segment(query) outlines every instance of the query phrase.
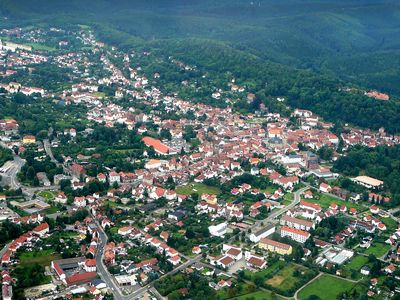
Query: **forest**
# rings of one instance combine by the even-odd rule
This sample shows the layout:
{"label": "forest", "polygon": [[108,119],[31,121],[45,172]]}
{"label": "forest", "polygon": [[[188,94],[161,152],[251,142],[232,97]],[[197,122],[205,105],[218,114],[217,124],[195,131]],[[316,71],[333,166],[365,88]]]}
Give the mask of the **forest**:
{"label": "forest", "polygon": [[[255,110],[261,101],[272,111],[287,112],[286,104],[276,103],[276,97],[284,97],[290,106],[312,110],[329,121],[339,121],[373,129],[384,127],[390,133],[400,132],[400,106],[397,98],[400,94],[398,61],[399,57],[397,40],[400,36],[398,6],[396,1],[388,0],[379,2],[367,0],[361,3],[357,0],[343,1],[304,1],[294,0],[277,3],[271,0],[250,2],[244,1],[189,1],[175,0],[166,2],[158,0],[148,2],[136,0],[98,1],[65,1],[21,0],[15,1],[5,0],[0,3],[0,14],[8,18],[0,20],[0,25],[5,27],[45,24],[73,27],[77,24],[85,24],[92,27],[101,40],[124,49],[147,49],[167,57],[172,56],[197,66],[204,72],[224,73],[229,72],[258,96],[256,105],[238,104],[240,109]],[[342,92],[348,86],[363,90],[376,89],[390,94],[391,100],[387,102],[375,100],[364,96],[362,92]],[[166,86],[180,77],[166,71]],[[191,95],[210,104],[210,99],[203,94]]]}
{"label": "forest", "polygon": [[399,21],[399,6],[396,0],[375,1],[371,0],[327,0],[321,1],[301,0],[279,1],[268,0],[248,1],[242,0],[196,1],[173,0],[169,1],[157,0],[150,1],[134,0],[100,0],[96,1],[84,0],[71,0],[67,2],[60,0],[47,1],[43,0],[3,0],[0,4],[0,13],[8,18],[3,25],[12,26],[14,21],[29,24],[34,20],[36,24],[43,22],[50,22],[54,24],[91,24],[102,30],[113,42],[123,46],[129,46],[133,43],[158,39],[164,40],[173,39],[199,38],[222,42],[236,49],[245,51],[264,59],[322,73],[327,73],[375,89],[380,89],[391,94],[400,94],[398,80],[400,71],[397,67],[399,60],[398,40],[400,36]]}
{"label": "forest", "polygon": [[360,175],[367,175],[384,181],[384,189],[391,197],[390,206],[397,206],[400,202],[400,145],[390,147],[381,145],[375,148],[371,148],[360,146],[356,146],[350,149],[347,155],[339,158],[334,164],[334,170],[339,172],[345,175],[354,177]]}

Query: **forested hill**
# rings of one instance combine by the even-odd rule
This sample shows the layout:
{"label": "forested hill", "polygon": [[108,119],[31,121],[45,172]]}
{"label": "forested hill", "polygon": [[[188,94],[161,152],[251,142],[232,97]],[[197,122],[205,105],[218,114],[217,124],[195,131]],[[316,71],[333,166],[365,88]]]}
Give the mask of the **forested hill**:
{"label": "forested hill", "polygon": [[366,89],[375,89],[389,93],[395,100],[400,94],[400,47],[400,1],[388,0],[377,1],[367,0],[287,0],[283,1],[265,0],[254,1],[238,0],[198,1],[172,0],[168,1],[160,0],[145,1],[131,0],[68,0],[2,0],[0,4],[0,13],[9,19],[0,21],[2,26],[12,26],[16,24],[49,23],[62,25],[81,24],[91,24],[107,42],[127,48],[133,45],[157,47],[164,54],[179,57],[200,66],[218,71],[228,70],[234,72],[237,77],[246,78],[256,87],[257,94],[269,107],[274,106],[270,96],[286,96],[290,105],[310,109],[332,121],[340,120],[375,129],[383,125],[389,132],[400,132],[400,109],[397,101],[381,102],[360,95],[339,92],[338,88],[349,82],[357,84]]}
{"label": "forested hill", "polygon": [[193,64],[210,72],[231,72],[239,83],[244,83],[255,91],[259,99],[275,111],[282,107],[277,105],[276,97],[286,97],[288,105],[309,109],[322,116],[327,120],[334,122],[339,121],[351,123],[363,127],[377,129],[383,125],[390,132],[400,132],[400,105],[395,101],[383,102],[367,97],[361,94],[338,91],[345,83],[330,76],[323,76],[309,71],[301,70],[266,61],[252,54],[234,49],[221,43],[197,39],[185,39],[183,40],[161,40],[149,42],[145,48],[168,56],[171,55],[188,63]]}

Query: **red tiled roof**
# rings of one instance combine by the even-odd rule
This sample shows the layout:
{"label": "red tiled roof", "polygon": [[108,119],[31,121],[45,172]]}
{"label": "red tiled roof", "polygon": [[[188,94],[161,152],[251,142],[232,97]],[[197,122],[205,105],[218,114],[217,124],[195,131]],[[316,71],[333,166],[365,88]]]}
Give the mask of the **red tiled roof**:
{"label": "red tiled roof", "polygon": [[144,137],[142,140],[147,146],[152,147],[158,152],[165,154],[167,154],[169,150],[169,147],[164,144],[159,140],[149,137]]}

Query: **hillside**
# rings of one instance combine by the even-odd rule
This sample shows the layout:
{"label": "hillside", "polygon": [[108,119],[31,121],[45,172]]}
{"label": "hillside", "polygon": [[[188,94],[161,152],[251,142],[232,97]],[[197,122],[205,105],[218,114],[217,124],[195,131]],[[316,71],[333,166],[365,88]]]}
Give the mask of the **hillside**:
{"label": "hillside", "polygon": [[[390,94],[395,100],[400,95],[400,70],[396,67],[399,63],[400,27],[400,7],[397,1],[346,0],[334,1],[309,1],[291,0],[277,3],[271,0],[258,1],[224,0],[186,1],[180,0],[166,1],[156,0],[152,1],[124,0],[79,1],[5,0],[0,3],[0,13],[8,18],[1,21],[3,26],[13,26],[23,24],[89,24],[95,28],[101,39],[124,48],[135,46],[156,47],[165,55],[176,55],[194,64],[203,65],[204,69],[223,72],[228,68],[240,77],[247,77],[256,88],[260,97],[271,107],[275,106],[268,97],[276,95],[285,95],[290,105],[310,109],[332,121],[340,120],[375,129],[383,126],[391,132],[400,131],[399,106],[394,99],[385,104],[362,96],[338,93],[338,89],[349,82],[367,89],[377,89]],[[262,87],[268,81],[268,88]]]}

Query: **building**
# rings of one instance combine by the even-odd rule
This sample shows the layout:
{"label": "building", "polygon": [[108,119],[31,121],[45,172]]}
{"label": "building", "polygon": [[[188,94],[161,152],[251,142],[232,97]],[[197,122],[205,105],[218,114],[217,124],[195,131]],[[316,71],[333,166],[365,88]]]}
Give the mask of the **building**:
{"label": "building", "polygon": [[137,281],[136,280],[136,275],[117,275],[119,276],[115,276],[115,280],[116,280],[119,286],[131,286],[136,285]]}
{"label": "building", "polygon": [[149,137],[145,137],[141,140],[145,143],[146,146],[154,148],[155,152],[162,155],[167,155],[176,154],[176,151],[174,151],[169,147],[161,142],[160,140]]}
{"label": "building", "polygon": [[24,136],[22,141],[24,145],[25,144],[32,144],[36,143],[36,139],[35,136],[31,135],[28,135]]}
{"label": "building", "polygon": [[[55,273],[61,282],[68,286],[85,284],[90,282],[97,276],[96,270],[96,260],[88,260],[84,257],[75,257],[77,258],[72,258],[57,260],[51,262],[51,268]],[[88,272],[85,270],[91,270]]]}
{"label": "building", "polygon": [[315,226],[313,222],[289,216],[290,215],[285,215],[281,218],[280,223],[281,225],[285,226],[285,225],[289,227],[298,229],[308,231],[315,228]]}
{"label": "building", "polygon": [[41,237],[45,236],[49,231],[49,225],[47,223],[43,223],[39,225],[33,229],[33,233]]}
{"label": "building", "polygon": [[264,238],[262,238],[259,243],[258,246],[259,248],[264,249],[271,252],[277,253],[283,255],[290,255],[292,252],[292,246],[287,244],[275,241],[270,239]]}
{"label": "building", "polygon": [[283,226],[281,229],[281,237],[286,237],[286,236],[300,243],[304,243],[310,236],[310,233],[307,232],[299,229],[293,228],[287,226]]}
{"label": "building", "polygon": [[266,261],[265,261],[264,257],[259,256],[251,253],[250,252],[246,252],[245,255],[246,263],[248,267],[256,269],[262,269],[266,267],[267,265]]}
{"label": "building", "polygon": [[223,237],[226,233],[227,228],[227,224],[228,223],[224,222],[217,225],[213,225],[208,227],[210,234],[213,236]]}
{"label": "building", "polygon": [[268,225],[264,228],[250,235],[250,241],[255,242],[253,243],[258,243],[261,239],[266,237],[270,235],[275,232],[275,225],[271,224],[269,225]]}
{"label": "building", "polygon": [[367,176],[358,176],[352,179],[352,180],[358,184],[359,184],[368,188],[378,188],[382,186],[383,186],[384,182],[380,180]]}

